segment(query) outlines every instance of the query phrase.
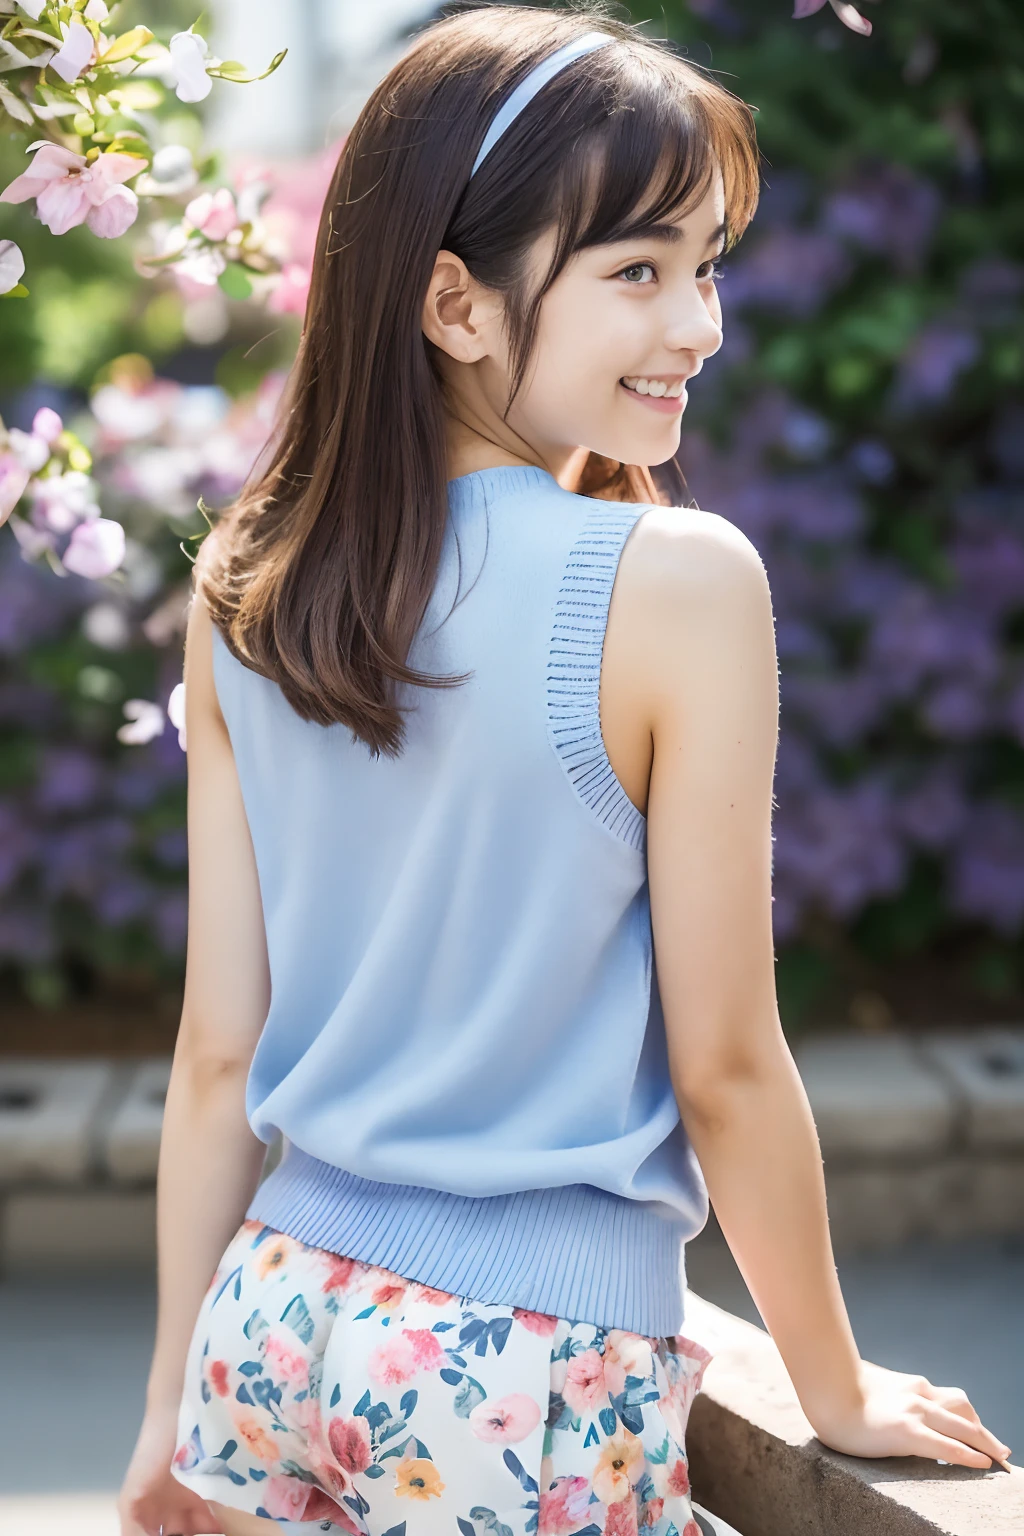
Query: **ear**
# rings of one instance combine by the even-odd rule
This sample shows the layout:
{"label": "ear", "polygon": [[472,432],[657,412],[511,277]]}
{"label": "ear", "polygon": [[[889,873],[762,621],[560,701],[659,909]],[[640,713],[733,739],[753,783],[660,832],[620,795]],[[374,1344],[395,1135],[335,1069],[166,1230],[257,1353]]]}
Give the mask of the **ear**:
{"label": "ear", "polygon": [[465,363],[475,362],[487,354],[488,349],[481,326],[486,293],[472,277],[463,260],[447,250],[441,250],[437,256],[424,301],[421,324],[424,335],[440,349],[457,361]]}

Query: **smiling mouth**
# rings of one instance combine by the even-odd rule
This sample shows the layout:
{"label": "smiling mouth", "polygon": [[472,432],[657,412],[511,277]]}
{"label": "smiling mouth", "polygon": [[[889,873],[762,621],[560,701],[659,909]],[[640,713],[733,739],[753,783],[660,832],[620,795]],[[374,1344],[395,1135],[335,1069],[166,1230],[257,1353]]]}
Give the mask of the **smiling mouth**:
{"label": "smiling mouth", "polygon": [[661,380],[650,380],[643,377],[626,376],[619,379],[619,385],[639,403],[656,412],[668,416],[679,416],[685,408],[686,402],[686,378],[677,377],[671,381]]}

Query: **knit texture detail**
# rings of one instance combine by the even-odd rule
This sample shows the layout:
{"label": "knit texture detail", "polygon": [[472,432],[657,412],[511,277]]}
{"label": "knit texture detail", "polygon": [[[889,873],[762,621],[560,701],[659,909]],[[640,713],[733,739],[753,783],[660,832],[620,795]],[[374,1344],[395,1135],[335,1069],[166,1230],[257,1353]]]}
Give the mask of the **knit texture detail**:
{"label": "knit texture detail", "polygon": [[666,1217],[665,1207],[627,1199],[582,1183],[481,1198],[368,1180],[321,1161],[287,1141],[283,1159],[257,1190],[245,1214],[305,1243],[397,1272],[408,1279],[454,1294],[658,1337],[680,1332],[684,1314],[683,1242],[690,1234],[682,1218]]}
{"label": "knit texture detail", "polygon": [[549,738],[576,793],[610,832],[640,852],[646,845],[646,818],[630,800],[609,762],[601,730],[599,706],[600,675],[609,606],[623,544],[645,507],[632,504],[596,503],[569,555],[557,600],[551,639],[547,686]]}

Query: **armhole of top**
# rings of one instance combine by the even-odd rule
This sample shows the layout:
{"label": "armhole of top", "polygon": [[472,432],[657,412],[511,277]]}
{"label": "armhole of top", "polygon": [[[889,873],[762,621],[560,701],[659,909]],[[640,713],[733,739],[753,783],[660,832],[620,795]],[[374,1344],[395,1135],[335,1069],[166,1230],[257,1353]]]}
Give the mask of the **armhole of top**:
{"label": "armhole of top", "polygon": [[647,819],[629,798],[610,763],[601,731],[599,697],[602,657],[611,596],[623,545],[638,519],[649,507],[645,505],[599,502],[588,516],[568,556],[556,602],[547,669],[547,711],[549,740],[577,796],[612,834],[638,852],[645,849]]}

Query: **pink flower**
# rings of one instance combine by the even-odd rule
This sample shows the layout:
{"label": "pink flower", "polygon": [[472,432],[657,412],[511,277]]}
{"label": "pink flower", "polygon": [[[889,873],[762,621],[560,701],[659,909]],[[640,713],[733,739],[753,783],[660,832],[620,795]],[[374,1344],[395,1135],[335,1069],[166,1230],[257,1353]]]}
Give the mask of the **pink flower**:
{"label": "pink flower", "polygon": [[52,446],[63,431],[63,423],[59,413],[48,407],[40,407],[34,415],[32,425],[32,435]]}
{"label": "pink flower", "polygon": [[35,198],[37,216],[56,236],[84,222],[101,238],[114,238],[124,233],[137,217],[138,200],[134,192],[120,184],[139,173],[145,162],[138,156],[117,152],[100,154],[93,162],[59,145],[45,142],[35,146],[36,152],[32,166],[13,181],[0,193],[0,201],[16,203]]}
{"label": "pink flower", "polygon": [[0,526],[7,520],[28,485],[29,473],[11,453],[0,454]]}
{"label": "pink flower", "polygon": [[405,1296],[407,1287],[405,1281],[388,1271],[380,1271],[384,1278],[371,1293],[371,1299],[375,1305],[385,1311],[392,1313],[398,1306]]}
{"label": "pink flower", "polygon": [[272,1518],[287,1519],[298,1521],[302,1520],[313,1486],[296,1477],[274,1476],[268,1478],[261,1486],[261,1503]]}
{"label": "pink flower", "polygon": [[602,1536],[637,1536],[638,1528],[636,1499],[628,1496],[608,1505]]}
{"label": "pink flower", "polygon": [[550,1488],[540,1494],[538,1536],[568,1536],[586,1523],[591,1497],[590,1483],[588,1479],[576,1476],[558,1478]]}
{"label": "pink flower", "polygon": [[660,1497],[653,1497],[647,1501],[643,1508],[643,1517],[641,1524],[645,1526],[654,1526],[661,1520],[664,1508],[664,1499]]}
{"label": "pink flower", "polygon": [[294,1387],[302,1387],[308,1383],[308,1361],[301,1353],[292,1347],[284,1337],[271,1333],[267,1338],[264,1355],[265,1364],[275,1377],[287,1382]]}
{"label": "pink flower", "polygon": [[0,241],[0,294],[6,294],[19,284],[25,271],[25,260],[22,252],[15,242],[5,239]]}
{"label": "pink flower", "polygon": [[452,1294],[420,1283],[414,1283],[410,1288],[409,1294],[410,1300],[424,1302],[439,1307],[443,1307],[452,1301]]}
{"label": "pink flower", "polygon": [[223,187],[213,192],[205,192],[190,201],[184,211],[184,223],[199,230],[212,241],[223,241],[230,232],[238,226],[238,217],[234,198],[229,188]]}
{"label": "pink flower", "polygon": [[79,21],[74,19],[63,29],[63,40],[62,45],[49,61],[49,66],[67,83],[73,82],[85,70],[92,60],[95,45],[92,32]]}
{"label": "pink flower", "polygon": [[[872,23],[861,15],[847,0],[828,0],[840,21],[849,28],[865,36],[871,35]],[[795,0],[793,15],[794,19],[801,19],[816,13],[825,7],[826,0]]]}
{"label": "pink flower", "polygon": [[513,1315],[528,1331],[542,1337],[551,1336],[555,1332],[558,1320],[556,1316],[518,1308],[513,1308]]}
{"label": "pink flower", "polygon": [[310,271],[299,263],[291,262],[284,266],[267,302],[267,308],[274,312],[304,315],[310,286]]}
{"label": "pink flower", "polygon": [[575,1413],[593,1412],[604,1404],[607,1394],[604,1377],[603,1356],[596,1350],[590,1349],[572,1358],[568,1364],[563,1391],[565,1401]]}
{"label": "pink flower", "polygon": [[626,1376],[645,1378],[652,1374],[653,1366],[651,1342],[646,1337],[622,1330],[612,1329],[606,1334],[603,1358],[604,1375],[607,1391],[614,1396],[624,1392]]}
{"label": "pink flower", "polygon": [[434,1370],[440,1367],[444,1359],[444,1352],[435,1334],[427,1329],[406,1329],[402,1330],[402,1335],[410,1341],[417,1366],[422,1370]]}
{"label": "pink flower", "polygon": [[690,1490],[690,1483],[687,1464],[683,1459],[677,1459],[669,1471],[666,1490],[669,1495],[687,1495]]}
{"label": "pink flower", "polygon": [[123,527],[111,519],[95,518],[78,525],[73,531],[67,548],[62,557],[64,568],[73,573],[93,580],[108,576],[121,565],[125,552],[125,535]]}
{"label": "pink flower", "polygon": [[207,1365],[207,1374],[209,1382],[215,1393],[220,1396],[225,1397],[230,1393],[229,1364],[223,1360],[214,1360]]}
{"label": "pink flower", "polygon": [[367,1369],[371,1379],[381,1385],[399,1385],[411,1379],[419,1369],[412,1345],[407,1338],[400,1336],[395,1339],[377,1347],[368,1358]]}
{"label": "pink flower", "polygon": [[692,1519],[686,1523],[681,1536],[702,1536],[701,1530],[696,1521]]}
{"label": "pink flower", "polygon": [[344,1531],[350,1536],[361,1536],[360,1529],[349,1516],[324,1489],[311,1487],[301,1518],[305,1522],[314,1522],[329,1521]]}
{"label": "pink flower", "polygon": [[331,1419],[328,1428],[328,1441],[332,1452],[339,1466],[347,1473],[362,1473],[370,1464],[372,1457],[369,1426],[365,1417],[358,1415],[350,1420],[340,1416]]}
{"label": "pink flower", "polygon": [[351,1287],[359,1262],[346,1257],[331,1254],[324,1257],[327,1273],[320,1288],[325,1292],[335,1291],[346,1291]]}
{"label": "pink flower", "polygon": [[540,1406],[533,1398],[521,1393],[512,1393],[492,1403],[487,1401],[481,1403],[470,1412],[468,1421],[473,1434],[482,1441],[502,1444],[517,1443],[527,1437],[536,1428],[541,1416]]}

